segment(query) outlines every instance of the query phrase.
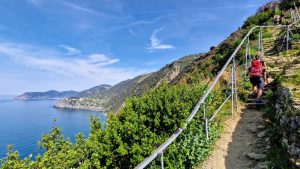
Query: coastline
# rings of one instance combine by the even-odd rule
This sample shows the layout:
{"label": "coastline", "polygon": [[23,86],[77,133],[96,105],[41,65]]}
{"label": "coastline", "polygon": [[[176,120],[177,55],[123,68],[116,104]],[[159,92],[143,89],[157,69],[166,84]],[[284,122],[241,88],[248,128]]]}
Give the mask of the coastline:
{"label": "coastline", "polygon": [[83,107],[77,106],[77,107],[61,106],[57,106],[56,104],[52,106],[53,108],[58,109],[63,109],[78,110],[87,110],[101,112],[106,115],[107,115],[107,112],[104,110],[98,107]]}

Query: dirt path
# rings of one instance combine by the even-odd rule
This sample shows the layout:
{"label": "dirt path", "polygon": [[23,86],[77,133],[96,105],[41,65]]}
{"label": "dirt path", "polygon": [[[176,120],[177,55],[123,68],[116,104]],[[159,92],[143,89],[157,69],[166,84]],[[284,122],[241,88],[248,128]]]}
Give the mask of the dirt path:
{"label": "dirt path", "polygon": [[262,118],[262,112],[252,109],[244,109],[241,114],[237,115],[233,119],[228,119],[225,123],[225,130],[220,139],[216,142],[216,146],[214,151],[210,158],[200,167],[197,169],[233,169],[266,168],[266,163],[262,161],[265,158],[266,148],[269,148],[266,145],[268,141],[265,137],[264,125],[264,121]]}

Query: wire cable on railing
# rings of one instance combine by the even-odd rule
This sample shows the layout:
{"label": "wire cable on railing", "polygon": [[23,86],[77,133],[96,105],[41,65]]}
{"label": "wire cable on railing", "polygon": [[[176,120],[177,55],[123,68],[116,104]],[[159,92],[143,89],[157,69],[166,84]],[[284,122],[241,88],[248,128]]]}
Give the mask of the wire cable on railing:
{"label": "wire cable on railing", "polygon": [[213,115],[209,120],[210,123],[216,116],[225,104],[231,97],[231,95],[229,95],[225,100],[224,102],[223,100],[223,102],[216,111]]}

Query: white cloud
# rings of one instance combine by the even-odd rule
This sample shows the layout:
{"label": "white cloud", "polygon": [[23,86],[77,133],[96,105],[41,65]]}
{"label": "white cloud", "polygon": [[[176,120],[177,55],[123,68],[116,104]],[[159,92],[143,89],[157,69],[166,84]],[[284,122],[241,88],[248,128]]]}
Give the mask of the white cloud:
{"label": "white cloud", "polygon": [[150,50],[159,49],[171,49],[175,47],[172,45],[166,44],[162,44],[161,40],[157,38],[156,34],[164,29],[161,28],[159,29],[155,29],[152,34],[150,38],[151,43],[150,46],[151,47],[146,48]]}
{"label": "white cloud", "polygon": [[113,58],[100,53],[96,53],[76,59],[67,57],[62,53],[58,51],[51,49],[39,47],[35,47],[30,45],[25,44],[7,43],[0,43],[0,55],[8,57],[16,63],[35,69],[42,70],[60,75],[79,78],[83,80],[84,79],[90,80],[99,81],[99,79],[106,79],[103,83],[107,83],[114,84],[123,80],[129,79],[141,74],[148,72],[147,70],[138,70],[122,68],[113,66],[113,64],[119,62],[119,59]]}
{"label": "white cloud", "polygon": [[60,47],[64,48],[67,52],[68,55],[80,55],[81,53],[82,52],[78,49],[65,45],[61,44]]}
{"label": "white cloud", "polygon": [[130,26],[140,25],[147,24],[154,24],[160,21],[163,17],[164,16],[160,16],[152,20],[139,20],[135,22],[130,24]]}
{"label": "white cloud", "polygon": [[119,18],[114,15],[111,15],[111,14],[90,8],[85,7],[74,3],[66,2],[61,2],[61,4],[65,6],[74,10],[75,10],[87,13],[94,15],[97,15],[97,17],[103,17],[100,19],[108,19],[108,20],[112,19],[116,19]]}
{"label": "white cloud", "polygon": [[95,64],[99,66],[103,66],[113,64],[119,62],[119,59],[112,59],[107,56],[103,54],[100,54],[97,53],[89,55],[89,59],[88,62],[92,64]]}
{"label": "white cloud", "polygon": [[69,7],[80,11],[89,13],[94,14],[99,14],[99,12],[92,9],[86,8],[73,3],[65,2],[63,2],[64,5]]}
{"label": "white cloud", "polygon": [[139,38],[144,38],[144,36],[142,36],[136,33],[131,29],[128,29],[128,31],[130,34],[131,35],[134,37]]}

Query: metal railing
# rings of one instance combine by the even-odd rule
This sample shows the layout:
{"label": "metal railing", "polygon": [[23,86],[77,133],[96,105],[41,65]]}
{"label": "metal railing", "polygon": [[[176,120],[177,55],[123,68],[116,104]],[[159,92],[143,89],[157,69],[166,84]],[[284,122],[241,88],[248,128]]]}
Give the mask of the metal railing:
{"label": "metal railing", "polygon": [[[243,44],[247,41],[246,48],[246,52],[244,60],[244,72],[240,75],[245,75],[246,78],[246,72],[250,63],[251,58],[250,53],[250,42],[249,37],[255,29],[259,29],[258,49],[263,53],[264,52],[262,38],[263,38],[262,29],[265,28],[285,28],[287,29],[286,33],[287,41],[286,51],[289,49],[288,42],[289,44],[289,32],[291,25],[271,25],[269,26],[255,26],[249,30],[249,31],[245,36],[224,65],[206,91],[202,97],[196,105],[187,119],[185,125],[181,128],[180,128],[170,137],[161,145],[148,157],[137,166],[136,165],[135,169],[143,169],[153,161],[157,156],[161,155],[161,168],[164,168],[164,158],[163,154],[165,149],[174,142],[177,137],[183,132],[199,110],[201,106],[203,106],[204,112],[205,127],[206,139],[208,142],[209,138],[209,125],[215,118],[227,101],[231,98],[231,115],[234,116],[234,109],[238,110],[238,102],[237,87],[236,66],[236,62],[235,58],[238,52],[241,48]],[[216,110],[210,118],[206,116],[205,107],[205,101],[215,86],[218,82],[221,76],[229,66],[232,62],[231,71],[231,94],[225,98],[225,99],[221,104]]]}
{"label": "metal railing", "polygon": [[292,23],[294,23],[295,26],[300,27],[300,14],[295,2],[294,3],[294,9],[290,9],[290,12]]}

